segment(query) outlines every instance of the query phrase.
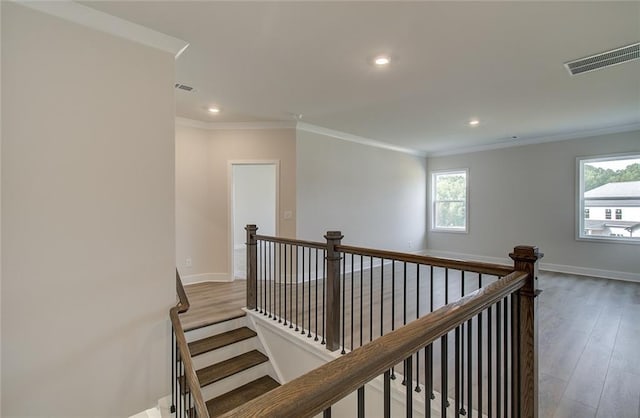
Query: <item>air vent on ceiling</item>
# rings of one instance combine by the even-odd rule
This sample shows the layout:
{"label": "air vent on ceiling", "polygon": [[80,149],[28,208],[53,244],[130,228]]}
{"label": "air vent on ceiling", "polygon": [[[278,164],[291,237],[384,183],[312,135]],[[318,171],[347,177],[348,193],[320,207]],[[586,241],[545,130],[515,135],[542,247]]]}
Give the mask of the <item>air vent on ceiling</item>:
{"label": "air vent on ceiling", "polygon": [[175,86],[175,88],[180,89],[185,91],[190,92],[194,90],[194,88],[190,86],[184,84],[176,83]]}
{"label": "air vent on ceiling", "polygon": [[630,45],[615,49],[591,56],[568,62],[564,64],[571,75],[575,75],[592,71],[623,63],[628,61],[635,60],[640,58],[640,43],[636,43]]}

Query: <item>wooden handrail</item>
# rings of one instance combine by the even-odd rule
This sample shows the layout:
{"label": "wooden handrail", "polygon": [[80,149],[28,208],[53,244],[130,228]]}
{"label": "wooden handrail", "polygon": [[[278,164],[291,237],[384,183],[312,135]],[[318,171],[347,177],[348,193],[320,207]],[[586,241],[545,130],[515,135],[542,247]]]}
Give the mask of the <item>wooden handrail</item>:
{"label": "wooden handrail", "polygon": [[195,371],[186,339],[182,325],[179,318],[179,314],[187,311],[190,306],[189,302],[178,272],[176,271],[176,291],[179,299],[177,304],[170,309],[170,318],[173,328],[177,344],[184,366],[185,377],[187,385],[191,390],[197,417],[209,418],[208,410],[204,401],[198,379]]}
{"label": "wooden handrail", "polygon": [[327,249],[327,244],[322,242],[318,242],[301,240],[286,238],[277,237],[261,235],[257,235],[254,237],[258,240],[266,241],[276,243],[289,244],[321,249]]}
{"label": "wooden handrail", "polygon": [[428,265],[432,265],[436,267],[455,269],[477,273],[493,275],[501,277],[512,273],[514,270],[512,266],[459,260],[413,254],[382,250],[342,245],[338,245],[335,249],[342,253],[352,253],[357,255],[370,256],[390,260]]}
{"label": "wooden handrail", "polygon": [[334,404],[384,372],[433,342],[492,305],[525,286],[530,273],[516,271],[470,294],[375,340],[245,404],[223,415],[224,418],[239,417],[312,417]]}

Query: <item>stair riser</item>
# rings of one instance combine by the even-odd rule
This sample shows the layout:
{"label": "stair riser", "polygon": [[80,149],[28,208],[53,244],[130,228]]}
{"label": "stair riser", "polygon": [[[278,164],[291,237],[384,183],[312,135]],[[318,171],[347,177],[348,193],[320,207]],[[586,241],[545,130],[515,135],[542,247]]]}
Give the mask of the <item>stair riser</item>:
{"label": "stair riser", "polygon": [[250,351],[256,349],[260,351],[260,345],[256,336],[227,346],[222,347],[194,357],[192,359],[195,369],[198,370],[223,361]]}
{"label": "stair riser", "polygon": [[268,362],[266,362],[228,377],[219,381],[203,387],[202,392],[204,399],[207,400],[214,398],[230,391],[259,378],[266,375],[271,375],[273,378],[271,371],[272,368]]}
{"label": "stair riser", "polygon": [[242,327],[247,326],[247,321],[246,317],[242,317],[227,321],[192,330],[185,333],[185,335],[187,342],[190,342],[206,338],[211,336],[216,335]]}

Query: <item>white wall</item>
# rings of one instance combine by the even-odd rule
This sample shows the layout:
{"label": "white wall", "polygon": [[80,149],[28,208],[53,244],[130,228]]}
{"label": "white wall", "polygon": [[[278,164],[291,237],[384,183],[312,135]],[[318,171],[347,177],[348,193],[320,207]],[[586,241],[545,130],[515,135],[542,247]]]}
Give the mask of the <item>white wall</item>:
{"label": "white wall", "polygon": [[341,140],[315,133],[297,130],[297,204],[298,208],[297,229],[298,238],[324,242],[324,234],[329,230],[341,230],[345,237],[343,243],[361,245],[374,248],[408,251],[425,249],[426,219],[426,158]]}
{"label": "white wall", "polygon": [[[230,219],[229,162],[241,160],[278,160],[280,164],[279,203],[279,236],[295,238],[296,188],[296,175],[295,170],[296,146],[294,129],[255,129],[211,130],[191,127],[178,123],[176,127],[176,255],[178,268],[186,282],[208,280],[228,280],[231,274],[230,251],[232,229]],[[290,211],[295,215],[290,219],[284,219],[284,211]],[[187,257],[192,258],[192,266],[188,267],[185,262]]]}
{"label": "white wall", "polygon": [[170,393],[168,308],[174,303],[175,238],[174,233],[174,56],[36,12],[14,3],[2,2],[2,243],[2,416],[127,416],[155,405],[158,399]]}
{"label": "white wall", "polygon": [[615,277],[640,281],[640,265],[637,259],[640,246],[628,244],[576,241],[576,157],[640,151],[640,131],[631,132],[599,136],[450,156],[429,158],[427,163],[430,170],[469,168],[470,193],[469,212],[469,234],[458,234],[430,231],[428,235],[428,248],[432,250],[508,259],[508,253],[518,244],[537,245],[545,255],[541,266],[555,270]]}

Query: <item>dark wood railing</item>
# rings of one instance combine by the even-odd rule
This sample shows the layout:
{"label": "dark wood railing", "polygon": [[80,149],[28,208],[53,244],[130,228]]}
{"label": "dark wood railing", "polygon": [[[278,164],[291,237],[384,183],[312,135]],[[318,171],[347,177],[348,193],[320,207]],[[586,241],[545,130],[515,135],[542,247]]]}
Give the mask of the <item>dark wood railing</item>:
{"label": "dark wood railing", "polygon": [[[399,373],[406,388],[407,417],[412,406],[412,392],[425,392],[425,416],[431,416],[431,408],[436,392],[440,394],[440,409],[445,417],[450,406],[449,382],[454,382],[452,417],[480,412],[490,416],[537,417],[537,331],[535,315],[536,277],[537,260],[543,256],[533,247],[519,246],[509,256],[515,261],[513,266],[461,261],[341,245],[341,232],[327,232],[326,243],[291,240],[257,235],[255,226],[250,224],[247,228],[248,257],[247,262],[247,307],[281,323],[319,341],[332,351],[342,348],[343,356],[359,363],[347,370],[367,370],[366,378],[340,373],[338,378],[332,374],[348,364],[344,360],[329,368],[311,372],[312,378],[291,382],[269,396],[273,405],[301,390],[325,400],[310,416],[358,388],[358,405],[364,407],[364,384],[384,371],[384,386]],[[276,408],[272,405],[263,409],[238,409],[238,416],[288,416],[286,404],[297,405],[307,404],[306,394]],[[426,330],[411,346],[413,351],[398,348],[389,341],[417,332],[418,323],[429,327],[443,323],[450,324],[446,330]],[[386,362],[375,356],[376,350],[382,350]],[[357,382],[344,387],[342,379]],[[294,416],[307,416],[297,409]],[[440,381],[433,380],[435,373],[440,375]],[[310,384],[313,379],[319,379],[318,384]],[[340,398],[334,391],[338,386]]]}
{"label": "dark wood railing", "polygon": [[187,311],[190,306],[188,299],[178,272],[176,270],[176,290],[178,298],[177,304],[170,309],[170,318],[172,326],[172,400],[171,412],[177,417],[186,417],[210,418],[204,401],[198,379],[193,364],[183,328],[178,315]]}

